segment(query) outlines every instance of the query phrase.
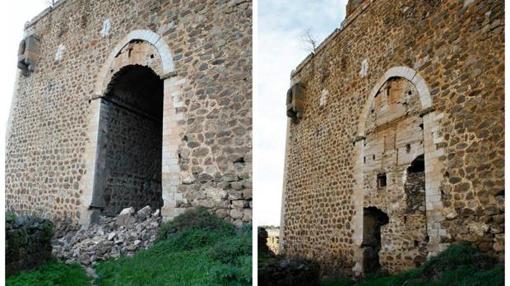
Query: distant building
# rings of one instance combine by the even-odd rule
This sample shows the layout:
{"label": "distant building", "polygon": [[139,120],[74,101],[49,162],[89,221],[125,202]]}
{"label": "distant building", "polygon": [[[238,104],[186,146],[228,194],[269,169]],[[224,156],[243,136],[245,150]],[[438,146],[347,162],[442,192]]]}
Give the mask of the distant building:
{"label": "distant building", "polygon": [[279,227],[267,227],[265,228],[268,234],[267,243],[267,245],[272,252],[276,254],[279,254],[279,239],[280,231]]}

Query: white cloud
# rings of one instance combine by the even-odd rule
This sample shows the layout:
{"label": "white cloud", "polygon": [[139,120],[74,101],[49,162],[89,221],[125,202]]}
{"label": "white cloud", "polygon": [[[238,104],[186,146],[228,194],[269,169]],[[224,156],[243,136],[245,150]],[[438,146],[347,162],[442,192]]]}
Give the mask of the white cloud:
{"label": "white cloud", "polygon": [[254,210],[258,225],[279,225],[284,165],[286,127],[285,98],[290,81],[290,72],[309,54],[303,47],[302,36],[305,31],[309,30],[319,42],[326,38],[334,29],[340,26],[345,14],[345,7],[347,0],[320,0],[314,1],[298,0],[258,0],[258,37],[256,53],[257,92],[254,96],[254,183],[255,203]]}

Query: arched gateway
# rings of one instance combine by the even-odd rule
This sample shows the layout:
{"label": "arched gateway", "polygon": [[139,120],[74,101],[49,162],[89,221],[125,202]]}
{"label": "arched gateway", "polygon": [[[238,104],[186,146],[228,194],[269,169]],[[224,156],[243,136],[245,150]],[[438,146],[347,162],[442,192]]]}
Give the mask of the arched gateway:
{"label": "arched gateway", "polygon": [[87,147],[87,169],[81,201],[83,202],[80,219],[82,224],[89,224],[92,213],[98,211],[107,215],[114,215],[124,208],[131,206],[138,208],[149,205],[154,208],[162,208],[162,215],[171,219],[175,214],[175,204],[178,186],[180,182],[177,150],[179,142],[177,134],[179,130],[171,93],[176,84],[172,55],[166,43],[159,35],[147,30],[135,30],[128,34],[113,50],[97,76],[94,94],[88,99],[91,106],[92,117],[88,131],[89,141]]}
{"label": "arched gateway", "polygon": [[[355,142],[354,172],[356,181],[353,198],[355,213],[352,224],[354,228],[353,236],[355,260],[354,272],[359,274],[377,270],[380,266],[392,272],[398,272],[421,264],[429,254],[438,253],[444,246],[441,242],[441,236],[447,234],[441,227],[442,216],[441,194],[439,190],[441,163],[438,158],[441,154],[434,142],[438,116],[432,106],[432,99],[424,79],[413,69],[406,67],[395,67],[388,70],[379,80],[372,90],[361,114],[358,126],[358,132]],[[384,224],[377,224],[378,240],[366,236],[373,232],[369,223],[367,210],[379,208],[388,216]],[[375,257],[379,260],[372,264],[378,267],[367,267],[369,261]],[[394,256],[395,252],[401,255],[397,260]],[[369,243],[373,240],[378,243]]]}

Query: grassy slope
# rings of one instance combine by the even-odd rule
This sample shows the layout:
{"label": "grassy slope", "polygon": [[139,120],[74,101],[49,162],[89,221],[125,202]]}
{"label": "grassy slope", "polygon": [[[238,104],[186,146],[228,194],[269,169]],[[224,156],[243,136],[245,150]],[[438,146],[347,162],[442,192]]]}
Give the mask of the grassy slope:
{"label": "grassy slope", "polygon": [[12,276],[6,280],[6,286],[25,286],[29,285],[48,286],[86,286],[90,285],[91,278],[88,277],[84,269],[79,264],[73,264],[69,265],[59,262],[50,262],[39,267],[32,271],[26,272],[22,272],[14,276]]}
{"label": "grassy slope", "polygon": [[354,282],[349,279],[339,279],[332,281],[325,281],[320,285],[327,286],[395,286],[399,285],[420,286],[481,286],[493,286],[504,285],[504,266],[498,264],[491,258],[481,253],[471,245],[465,243],[461,243],[450,246],[447,250],[432,258],[419,268],[395,275],[382,277],[366,278],[358,282]]}
{"label": "grassy slope", "polygon": [[[234,235],[230,235],[216,231],[194,230],[187,230],[173,237],[160,242],[148,250],[140,252],[132,258],[126,257],[101,263],[96,268],[99,278],[98,285],[195,285],[251,285],[251,243],[251,234],[247,231]],[[237,250],[240,255],[230,253],[223,247],[227,245],[234,245],[246,248]],[[217,256],[223,251],[224,258]]]}
{"label": "grassy slope", "polygon": [[[109,260],[96,265],[97,276],[96,285],[148,285],[251,285],[251,225],[238,229],[218,218],[210,215],[203,209],[197,209],[188,212],[162,226],[158,235],[159,240],[154,246],[147,250],[138,252],[135,256]],[[79,265],[68,265],[53,262],[34,271],[21,273],[8,279],[6,285],[35,285],[39,286],[66,285],[80,286],[85,285],[90,285],[90,281],[85,272]]]}

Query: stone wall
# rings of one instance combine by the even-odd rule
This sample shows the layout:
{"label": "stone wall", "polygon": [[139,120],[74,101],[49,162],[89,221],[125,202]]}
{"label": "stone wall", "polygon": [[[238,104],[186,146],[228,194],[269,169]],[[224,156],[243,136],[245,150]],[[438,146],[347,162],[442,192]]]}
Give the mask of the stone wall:
{"label": "stone wall", "polygon": [[115,0],[111,1],[62,0],[27,24],[24,34],[37,36],[38,53],[30,53],[30,62],[33,69],[19,75],[10,114],[6,160],[6,201],[9,209],[25,213],[31,213],[61,221],[89,223],[96,180],[101,101],[114,74],[125,66],[134,65],[148,66],[163,80],[163,129],[161,182],[163,206],[161,211],[164,218],[171,218],[192,206],[206,206],[213,212],[238,224],[251,221],[251,14],[251,1],[224,1]]}
{"label": "stone wall", "polygon": [[[363,203],[364,208],[375,207],[387,214],[390,219],[389,223],[381,227],[381,249],[379,253],[380,262],[388,271],[397,272],[415,266],[424,261],[426,254],[419,250],[421,243],[427,238],[425,212],[413,209],[409,210],[407,201],[419,199],[413,194],[406,191],[412,181],[407,170],[417,156],[423,155],[423,137],[422,120],[419,115],[420,107],[420,102],[417,90],[410,81],[400,78],[392,78],[381,86],[370,108],[369,116],[365,123],[366,137],[364,141],[363,172],[363,188],[364,192]],[[425,206],[425,197],[421,196],[422,202],[417,203]]]}
{"label": "stone wall", "polygon": [[107,178],[104,187],[105,213],[112,215],[116,214],[126,207],[132,206],[139,209],[150,203],[152,208],[160,208],[162,199],[161,186],[161,136],[162,122],[156,122],[150,118],[140,116],[126,110],[114,104],[104,101],[102,105],[100,120],[104,120],[106,125],[104,134],[100,134],[101,138],[100,143],[106,146],[104,163],[108,173],[103,175]]}
{"label": "stone wall", "polygon": [[[376,206],[388,215],[389,223],[381,227],[381,240],[380,260],[383,268],[396,272],[412,267],[422,261],[414,261],[415,256],[436,254],[453,241],[465,240],[472,241],[482,249],[503,259],[504,247],[504,104],[503,77],[504,73],[503,0],[477,1],[392,1],[377,0],[373,1],[352,1],[349,16],[336,31],[292,72],[292,84],[301,83],[303,103],[301,118],[293,121],[289,119],[281,244],[286,255],[304,257],[319,260],[324,274],[363,272],[363,212],[366,207]],[[404,85],[394,88],[411,91],[410,98],[415,100],[414,111],[404,109],[414,104],[387,106],[386,114],[372,119],[371,107],[382,104],[380,95],[395,78]],[[405,176],[412,161],[423,153],[424,158],[424,179],[412,180],[417,174]],[[386,190],[377,188],[377,175],[386,169]],[[423,183],[425,187],[424,195],[414,188]],[[373,169],[367,168],[367,164],[375,164]],[[418,207],[408,208],[409,203]]]}
{"label": "stone wall", "polygon": [[49,221],[34,217],[22,216],[17,216],[9,212],[6,216],[6,257],[6,267],[5,265],[6,277],[22,271],[30,270],[45,263],[51,259],[52,250],[51,241],[53,233],[53,224]]}

